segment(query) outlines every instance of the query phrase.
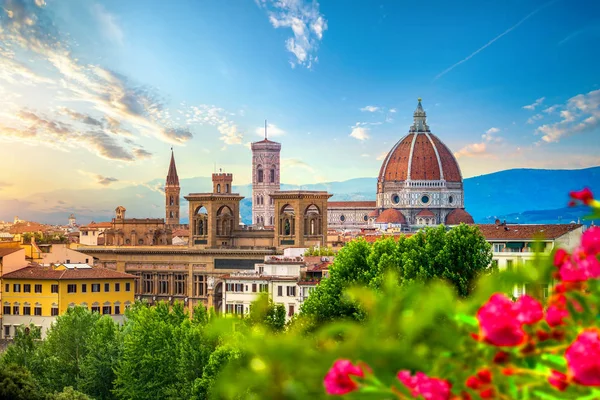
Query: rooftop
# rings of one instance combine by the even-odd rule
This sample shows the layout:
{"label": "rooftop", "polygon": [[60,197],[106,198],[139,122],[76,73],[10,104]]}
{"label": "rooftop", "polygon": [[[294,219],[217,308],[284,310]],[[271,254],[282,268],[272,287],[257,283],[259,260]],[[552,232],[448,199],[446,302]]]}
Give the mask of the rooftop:
{"label": "rooftop", "polygon": [[23,249],[20,247],[8,247],[6,248],[0,248],[0,257],[6,256],[16,252]]}
{"label": "rooftop", "polygon": [[568,233],[581,228],[582,224],[510,224],[499,223],[495,224],[477,224],[486,240],[529,240],[540,239],[551,240],[556,239]]}
{"label": "rooftop", "polygon": [[37,265],[30,265],[15,271],[5,274],[2,279],[47,280],[69,280],[92,279],[96,280],[103,279],[135,279],[134,275],[120,272],[103,268],[94,268],[55,270],[51,268],[44,267]]}

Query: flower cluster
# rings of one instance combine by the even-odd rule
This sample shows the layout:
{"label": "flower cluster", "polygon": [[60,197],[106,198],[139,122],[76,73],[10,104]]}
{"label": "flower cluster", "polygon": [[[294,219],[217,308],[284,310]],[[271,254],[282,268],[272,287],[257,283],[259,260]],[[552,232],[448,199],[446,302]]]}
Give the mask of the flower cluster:
{"label": "flower cluster", "polygon": [[[491,367],[479,368],[467,377],[465,383],[428,376],[424,372],[403,370],[397,372],[397,382],[390,388],[376,379],[366,364],[353,365],[349,360],[337,360],[324,379],[326,392],[335,396],[360,391],[385,394],[386,399],[393,395],[401,399],[412,397],[430,400],[470,400],[473,396],[485,399],[509,397],[502,396],[498,380],[512,379],[516,376],[530,376],[532,380],[543,376],[551,387],[563,392],[572,386],[587,387],[600,387],[600,330],[597,317],[600,313],[597,299],[600,285],[596,280],[600,279],[600,227],[591,227],[584,232],[579,245],[570,253],[561,248],[554,253],[553,263],[556,268],[552,276],[558,281],[545,306],[533,297],[525,294],[514,301],[502,293],[495,293],[479,309],[476,315],[479,333],[471,333],[481,349],[502,348],[498,351],[481,353],[488,354]],[[596,215],[600,215],[600,201],[594,199],[592,192],[587,189],[570,193],[572,200],[570,205],[584,204],[595,209]],[[553,357],[555,367],[530,366],[532,356],[542,359],[546,356]],[[591,316],[584,325],[579,315],[587,312]],[[588,300],[591,288],[596,292],[595,302]],[[453,383],[460,394],[452,394]],[[467,371],[471,366],[463,366]]]}

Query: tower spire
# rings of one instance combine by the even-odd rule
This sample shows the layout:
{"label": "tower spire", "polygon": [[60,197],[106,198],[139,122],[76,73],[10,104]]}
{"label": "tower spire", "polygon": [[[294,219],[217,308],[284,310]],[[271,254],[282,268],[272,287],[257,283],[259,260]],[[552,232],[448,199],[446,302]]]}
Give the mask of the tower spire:
{"label": "tower spire", "polygon": [[171,157],[166,183],[167,186],[179,186],[179,182],[174,155],[173,149],[171,146],[171,153],[172,151]]}

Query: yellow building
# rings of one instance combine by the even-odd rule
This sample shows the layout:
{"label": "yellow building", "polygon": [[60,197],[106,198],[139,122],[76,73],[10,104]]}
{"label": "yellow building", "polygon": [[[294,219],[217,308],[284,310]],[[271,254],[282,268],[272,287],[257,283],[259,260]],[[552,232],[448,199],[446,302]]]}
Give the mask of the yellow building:
{"label": "yellow building", "polygon": [[46,331],[58,315],[64,313],[67,308],[77,305],[85,307],[92,311],[111,316],[116,322],[121,322],[124,310],[134,302],[135,276],[129,274],[101,268],[93,268],[79,269],[75,268],[58,270],[35,265],[31,265],[4,275],[2,281],[3,286],[2,309],[2,338],[8,338],[14,336],[16,326],[33,324],[42,328],[42,336],[45,336]]}

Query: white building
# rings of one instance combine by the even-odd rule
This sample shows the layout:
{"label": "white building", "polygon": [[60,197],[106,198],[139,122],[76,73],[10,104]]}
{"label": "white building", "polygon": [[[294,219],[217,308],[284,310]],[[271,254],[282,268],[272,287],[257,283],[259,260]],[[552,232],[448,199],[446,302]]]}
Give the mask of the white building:
{"label": "white building", "polygon": [[[79,242],[81,245],[92,246],[96,246],[100,244],[104,244],[104,238],[103,234],[105,230],[110,229],[113,225],[109,222],[103,222],[97,223],[93,222],[87,225],[79,227],[80,233],[80,238]],[[99,238],[101,239],[99,244]]]}
{"label": "white building", "polygon": [[[540,250],[549,254],[554,248],[559,247],[571,251],[579,244],[583,231],[583,225],[579,224],[506,224],[496,220],[496,224],[477,224],[485,238],[492,246],[493,257],[492,264],[500,270],[511,270],[520,266],[534,267],[535,252]],[[512,295],[519,297],[527,292],[526,285],[516,286]],[[548,284],[543,287],[544,294],[547,294],[552,284]]]}
{"label": "white building", "polygon": [[299,312],[300,306],[315,286],[317,282],[301,282],[301,273],[306,264],[302,256],[289,257],[285,256],[266,256],[264,263],[254,265],[256,270],[235,273],[224,276],[224,285],[223,312],[244,315],[249,313],[250,306],[260,293],[266,292],[275,304],[283,304],[286,310],[286,320],[290,319],[293,315]]}

